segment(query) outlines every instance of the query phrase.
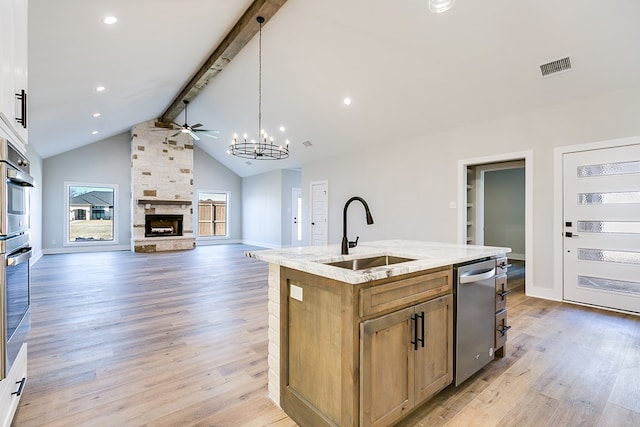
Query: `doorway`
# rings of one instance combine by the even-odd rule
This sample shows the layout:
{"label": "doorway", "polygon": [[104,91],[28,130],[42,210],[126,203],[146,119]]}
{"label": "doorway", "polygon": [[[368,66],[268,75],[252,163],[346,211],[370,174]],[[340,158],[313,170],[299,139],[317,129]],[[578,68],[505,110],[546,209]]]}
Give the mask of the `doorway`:
{"label": "doorway", "polygon": [[[533,242],[532,221],[533,179],[532,152],[528,151],[487,157],[459,160],[458,223],[458,244],[464,244],[511,247],[512,252],[508,254],[509,262],[513,265],[509,283],[509,287],[520,285],[533,282],[532,268],[525,269],[526,265],[531,266]],[[512,281],[511,277],[518,279]]]}

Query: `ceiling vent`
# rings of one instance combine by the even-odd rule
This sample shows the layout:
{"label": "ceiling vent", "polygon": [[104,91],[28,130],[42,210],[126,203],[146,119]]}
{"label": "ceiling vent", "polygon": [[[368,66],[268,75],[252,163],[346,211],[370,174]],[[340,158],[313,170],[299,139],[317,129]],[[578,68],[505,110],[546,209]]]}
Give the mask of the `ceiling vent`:
{"label": "ceiling vent", "polygon": [[312,144],[309,140],[306,140],[301,143],[306,147],[308,147],[312,146]]}
{"label": "ceiling vent", "polygon": [[542,77],[544,77],[561,72],[569,71],[572,67],[570,57],[567,57],[553,61],[548,63],[542,64],[540,66]]}

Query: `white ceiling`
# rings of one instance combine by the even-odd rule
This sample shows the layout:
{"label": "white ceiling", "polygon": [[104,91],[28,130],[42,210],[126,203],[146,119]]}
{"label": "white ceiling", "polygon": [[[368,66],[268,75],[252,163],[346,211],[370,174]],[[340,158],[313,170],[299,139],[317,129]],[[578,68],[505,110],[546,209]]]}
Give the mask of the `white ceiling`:
{"label": "white ceiling", "polygon": [[[289,0],[263,28],[263,127],[277,135],[282,124],[291,143],[291,157],[284,161],[252,161],[252,165],[225,153],[233,132],[257,134],[258,48],[256,36],[189,106],[189,122],[220,131],[220,139],[203,138],[198,145],[241,177],[281,168],[297,168],[310,161],[380,144],[401,150],[403,142],[448,129],[640,85],[640,1],[618,0],[604,3],[600,0],[457,0],[453,9],[443,14],[429,13],[426,0]],[[112,0],[104,2],[81,0],[29,0],[29,141],[43,159],[129,130],[134,124],[159,117],[186,82],[252,1],[202,0]],[[572,71],[541,79],[539,64],[571,55]],[[105,26],[100,20],[109,13],[120,19],[114,26]],[[354,100],[348,108],[341,103],[346,95]],[[98,84],[108,88],[103,94],[94,92]],[[306,139],[314,144],[308,149],[301,144]],[[182,113],[175,121],[183,123]]]}

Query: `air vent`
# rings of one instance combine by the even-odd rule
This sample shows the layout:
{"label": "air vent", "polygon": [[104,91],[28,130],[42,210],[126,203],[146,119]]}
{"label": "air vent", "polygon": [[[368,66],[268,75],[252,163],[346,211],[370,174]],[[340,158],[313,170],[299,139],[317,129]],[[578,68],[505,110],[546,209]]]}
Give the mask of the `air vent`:
{"label": "air vent", "polygon": [[312,146],[312,143],[310,141],[306,140],[301,143],[306,147],[308,147]]}
{"label": "air vent", "polygon": [[571,70],[571,61],[569,56],[564,58],[560,59],[544,64],[540,65],[541,73],[543,77],[553,74],[557,73]]}

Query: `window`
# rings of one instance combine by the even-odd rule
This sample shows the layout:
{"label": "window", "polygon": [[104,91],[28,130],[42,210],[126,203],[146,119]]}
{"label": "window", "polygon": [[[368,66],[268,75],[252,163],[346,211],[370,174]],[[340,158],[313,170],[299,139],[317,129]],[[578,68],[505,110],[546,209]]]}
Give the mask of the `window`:
{"label": "window", "polygon": [[228,214],[228,208],[229,192],[198,192],[198,236],[203,237],[228,237],[228,226],[227,222]]}
{"label": "window", "polygon": [[117,241],[115,234],[115,211],[116,185],[75,184],[66,183],[66,196],[67,204],[66,208],[67,216],[66,239],[67,244],[113,243]]}

